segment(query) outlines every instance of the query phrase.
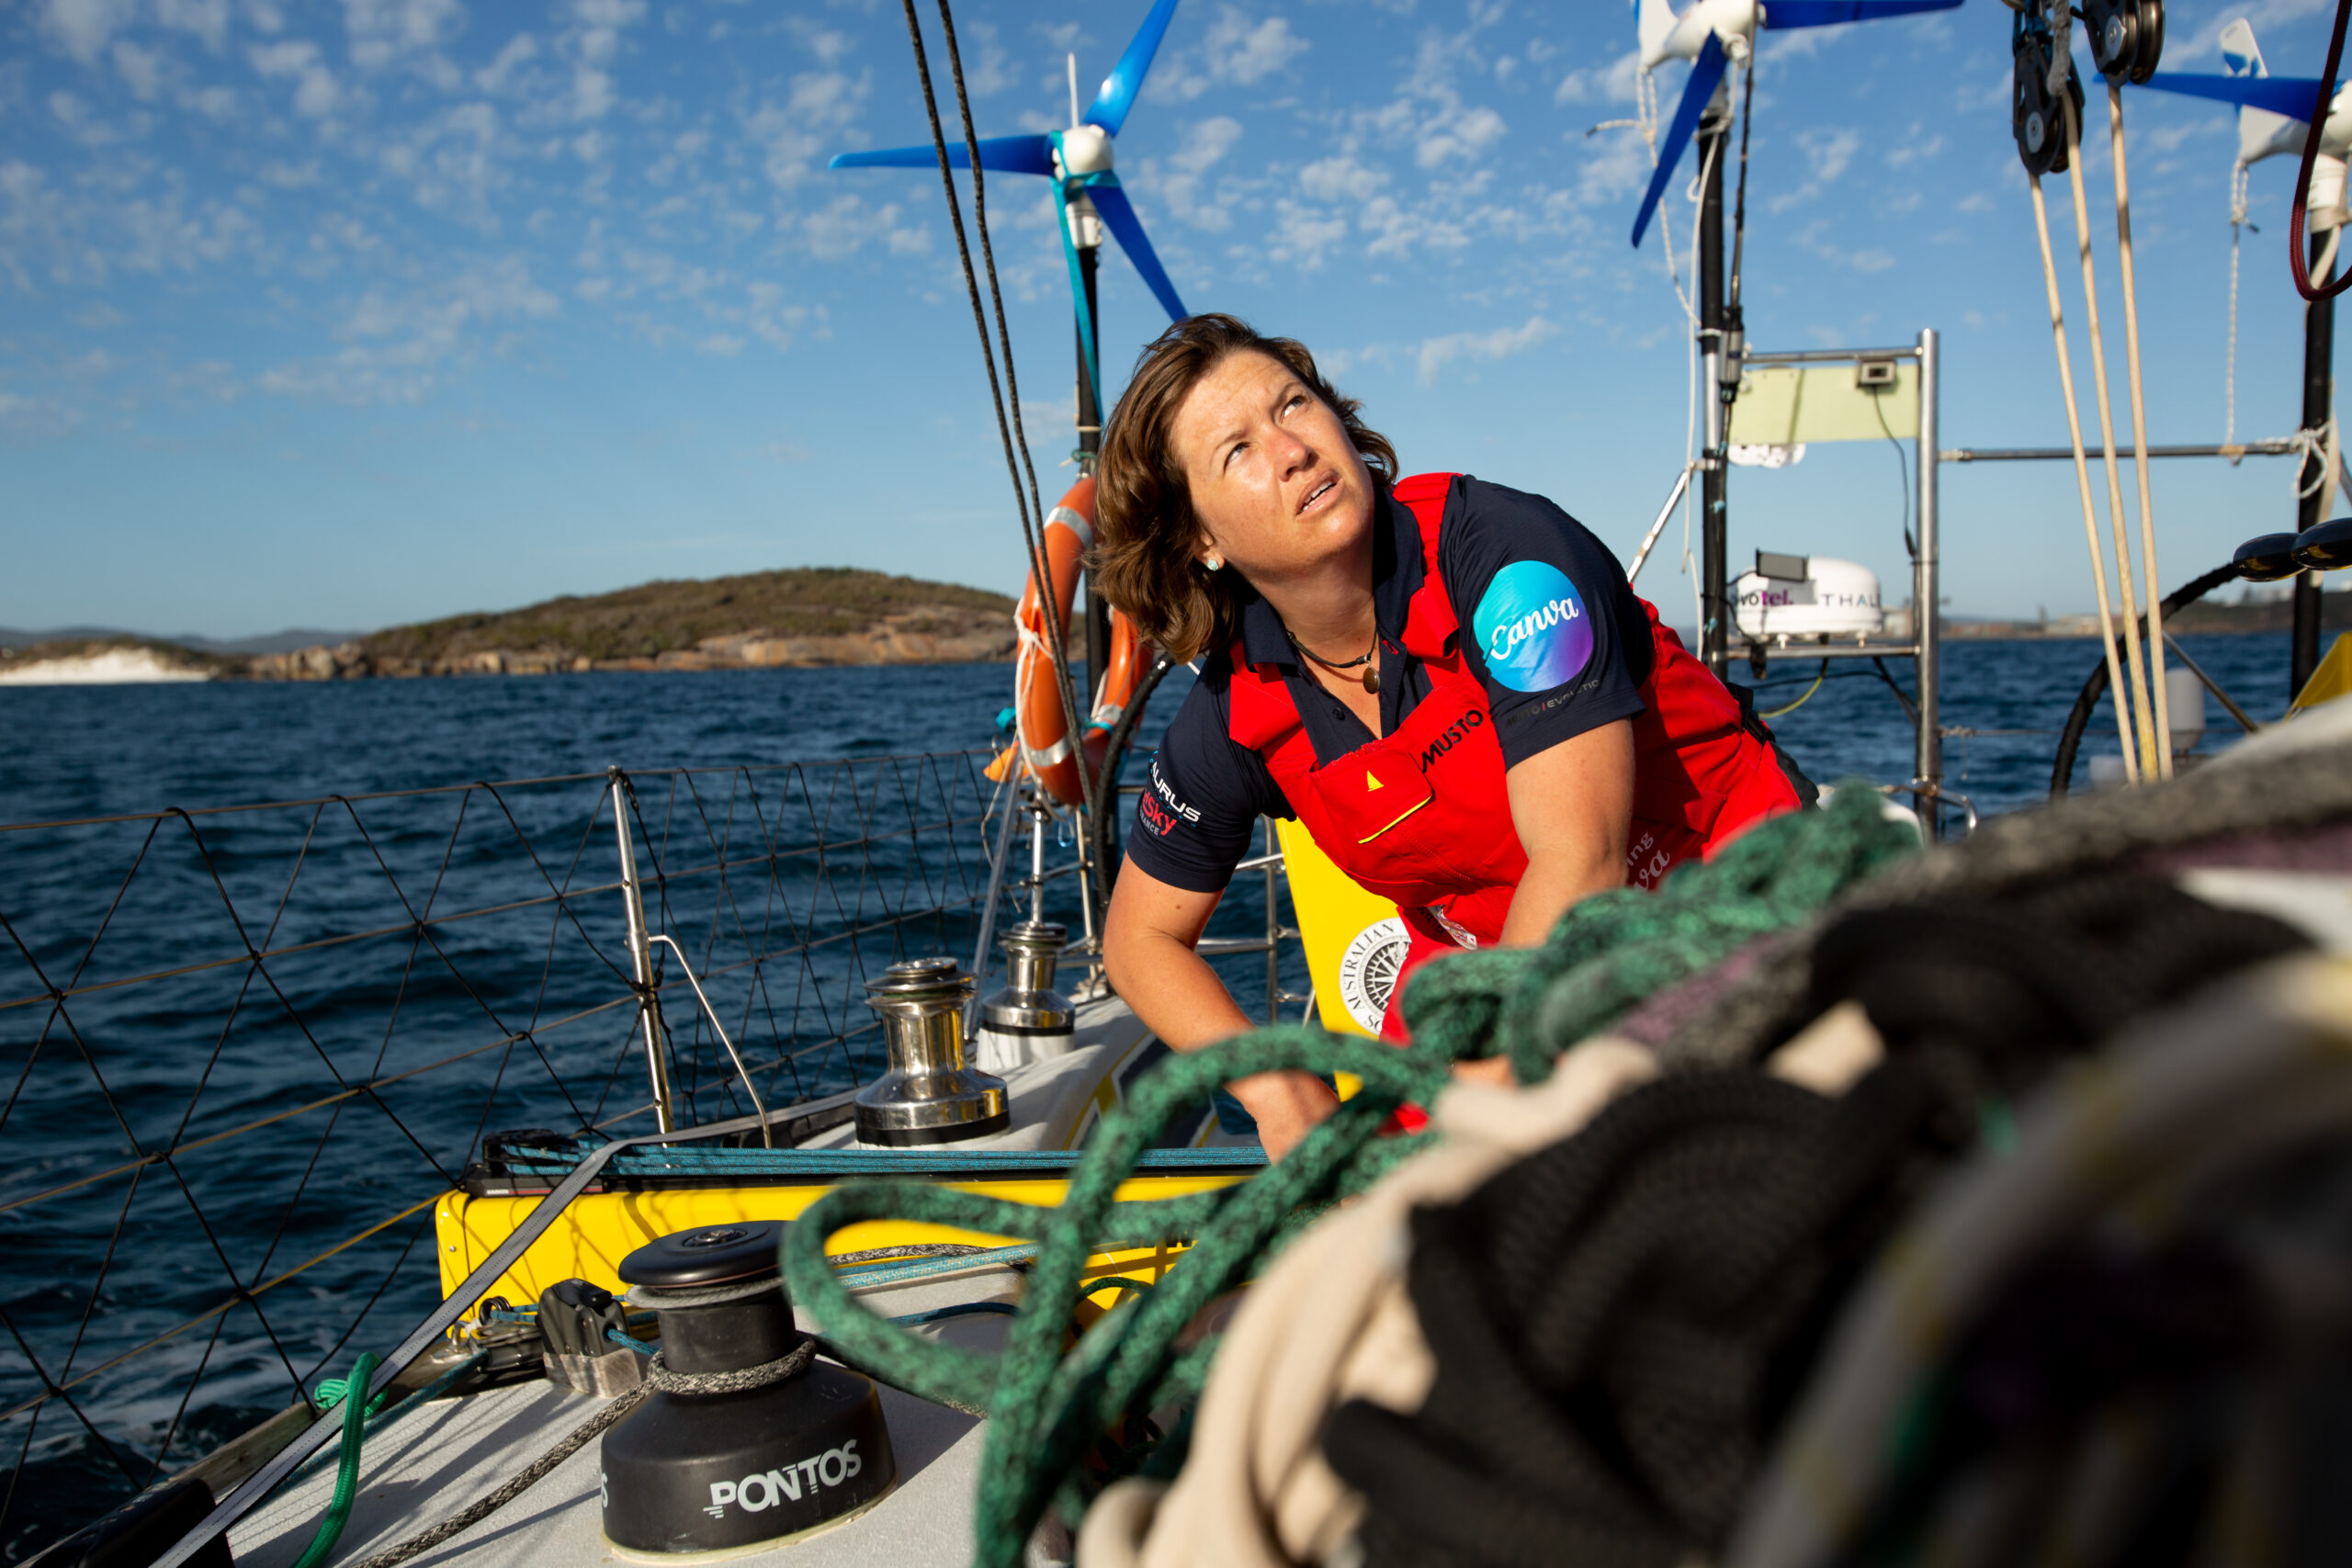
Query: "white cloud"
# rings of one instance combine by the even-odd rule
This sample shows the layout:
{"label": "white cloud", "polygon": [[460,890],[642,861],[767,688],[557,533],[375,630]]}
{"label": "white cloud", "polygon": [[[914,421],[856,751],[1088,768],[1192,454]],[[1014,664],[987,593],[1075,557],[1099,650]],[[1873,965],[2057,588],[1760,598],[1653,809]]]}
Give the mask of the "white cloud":
{"label": "white cloud", "polygon": [[714,333],[706,337],[695,344],[696,352],[707,355],[730,357],[739,355],[749,340],[740,335],[726,333]]}
{"label": "white cloud", "polygon": [[772,186],[789,191],[815,175],[821,159],[842,146],[842,133],[853,122],[866,92],[866,81],[836,72],[801,73],[793,78],[784,102],[766,101],[744,119],[743,130],[765,147],[764,171]]}
{"label": "white cloud", "polygon": [[434,51],[458,32],[466,15],[458,0],[343,0],[351,61],[364,70],[379,69],[405,54]]}
{"label": "white cloud", "polygon": [[1348,235],[1348,222],[1343,217],[1284,198],[1276,201],[1276,226],[1265,247],[1266,255],[1275,261],[1295,263],[1310,270],[1320,266],[1327,252]]}
{"label": "white cloud", "polygon": [[1416,146],[1416,161],[1420,167],[1431,170],[1442,164],[1469,161],[1506,132],[1507,128],[1499,114],[1488,107],[1455,107],[1426,125]]}
{"label": "white cloud", "polygon": [[266,78],[291,78],[297,81],[294,106],[299,114],[320,118],[333,113],[345,95],[332,72],[323,64],[318,46],[306,40],[288,40],[248,49],[248,59],[254,69]]}
{"label": "white cloud", "polygon": [[1299,181],[1302,188],[1311,197],[1323,201],[1347,200],[1361,203],[1371,201],[1385,182],[1384,175],[1360,162],[1354,154],[1344,152],[1312,162],[1300,171]]}
{"label": "white cloud", "polygon": [[111,57],[117,72],[134,96],[143,102],[153,102],[161,96],[164,84],[166,59],[162,51],[124,40],[113,44]]}
{"label": "white cloud", "polygon": [[1208,188],[1212,172],[1243,139],[1243,126],[1231,117],[1216,116],[1187,127],[1180,150],[1168,160],[1165,170],[1147,164],[1143,172],[1150,181],[1152,193],[1165,202],[1181,220],[1204,230],[1221,231],[1230,226],[1232,203]]}
{"label": "white cloud", "polygon": [[40,30],[59,48],[86,64],[95,63],[116,32],[130,23],[136,0],[44,0],[40,21]]}
{"label": "white cloud", "polygon": [[346,345],[334,354],[284,364],[265,371],[257,380],[263,390],[292,399],[358,405],[419,403],[435,388],[448,361],[469,358],[478,332],[503,321],[549,317],[560,308],[554,295],[535,281],[524,258],[511,255],[394,295],[373,288],[354,303],[337,334]]}
{"label": "white cloud", "polygon": [[1253,24],[1248,16],[1233,5],[1223,5],[1210,27],[1203,46],[1207,66],[1216,78],[1242,85],[1252,85],[1278,71],[1309,48],[1308,42],[1292,33],[1286,18],[1273,15]]}
{"label": "white cloud", "polygon": [[1639,51],[1631,50],[1606,65],[1565,71],[1554,92],[1554,103],[1560,105],[1604,102],[1633,102],[1636,99]]}
{"label": "white cloud", "polygon": [[1420,344],[1418,356],[1418,376],[1423,385],[1434,384],[1442,367],[1458,359],[1496,360],[1521,353],[1554,336],[1558,329],[1538,314],[1516,328],[1499,328],[1487,333],[1465,332],[1427,338]]}
{"label": "white cloud", "polygon": [[1842,177],[1864,142],[1860,131],[1848,128],[1809,128],[1799,131],[1795,139],[1807,162],[1809,177],[1802,186],[1775,197],[1770,205],[1771,211],[1778,213],[1813,198]]}
{"label": "white cloud", "polygon": [[225,46],[230,19],[229,0],[156,0],[155,17],[165,28],[192,34],[202,41],[208,50],[218,55]]}

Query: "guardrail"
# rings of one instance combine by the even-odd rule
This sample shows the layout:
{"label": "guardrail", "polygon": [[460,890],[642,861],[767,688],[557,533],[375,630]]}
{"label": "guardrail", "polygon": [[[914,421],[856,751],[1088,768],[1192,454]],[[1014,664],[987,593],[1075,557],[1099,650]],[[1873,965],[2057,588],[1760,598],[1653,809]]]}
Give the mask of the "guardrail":
{"label": "guardrail", "polygon": [[[749,1085],[772,1108],[851,1086],[876,1071],[882,1054],[862,981],[899,956],[968,947],[989,891],[987,828],[1001,797],[978,751],[755,767],[644,770],[0,827],[0,1225],[11,1250],[10,1285],[0,1292],[0,1553],[17,1559],[295,1399],[366,1340],[370,1322],[411,1323],[438,1296],[434,1269],[403,1267],[429,1239],[432,1200],[454,1183],[486,1132],[526,1125],[609,1134],[707,1122],[749,1111]],[[615,839],[625,819],[633,852],[616,863]]]}

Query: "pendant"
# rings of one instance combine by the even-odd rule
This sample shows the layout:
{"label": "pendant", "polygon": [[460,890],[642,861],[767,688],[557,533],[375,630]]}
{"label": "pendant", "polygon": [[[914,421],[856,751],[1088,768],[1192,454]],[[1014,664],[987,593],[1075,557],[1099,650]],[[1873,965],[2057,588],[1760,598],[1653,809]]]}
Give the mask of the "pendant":
{"label": "pendant", "polygon": [[1376,665],[1367,665],[1363,677],[1363,685],[1367,694],[1377,694],[1380,690],[1380,680]]}

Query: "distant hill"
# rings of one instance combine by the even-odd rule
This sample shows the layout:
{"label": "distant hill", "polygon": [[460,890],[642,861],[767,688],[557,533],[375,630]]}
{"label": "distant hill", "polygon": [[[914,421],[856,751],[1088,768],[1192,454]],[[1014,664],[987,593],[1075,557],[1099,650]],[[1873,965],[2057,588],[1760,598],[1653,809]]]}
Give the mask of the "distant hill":
{"label": "distant hill", "polygon": [[296,627],[256,637],[222,640],[192,634],[153,635],[118,627],[75,626],[37,631],[0,627],[0,648],[23,649],[49,643],[84,644],[130,641],[146,644],[166,645],[202,653],[232,655],[281,652],[312,646],[339,644],[366,635],[357,631]]}
{"label": "distant hill", "polygon": [[263,654],[250,660],[249,673],[259,679],[323,679],[468,673],[546,673],[601,669],[672,670],[965,661],[1010,659],[1015,646],[1012,599],[982,590],[852,569],[813,567],[702,580],[660,581],[598,596],[564,596],[514,611],[476,613],[383,630],[334,644]]}

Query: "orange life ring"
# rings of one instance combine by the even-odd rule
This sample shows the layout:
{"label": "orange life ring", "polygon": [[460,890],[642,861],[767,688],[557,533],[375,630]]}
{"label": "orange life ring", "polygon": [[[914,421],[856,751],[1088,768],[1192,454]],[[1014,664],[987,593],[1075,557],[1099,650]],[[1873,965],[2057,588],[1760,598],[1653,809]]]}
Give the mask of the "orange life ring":
{"label": "orange life ring", "polygon": [[[1015,671],[1016,752],[1054,800],[1066,806],[1082,803],[1080,773],[1070,741],[1069,718],[1059,691],[1038,583],[1033,569],[1016,613],[1019,645]],[[1047,515],[1042,541],[1058,626],[1069,631],[1084,553],[1092,542],[1095,481],[1082,476]],[[1086,748],[1089,778],[1100,768],[1108,736],[1154,658],[1124,614],[1111,614],[1111,650],[1081,742]],[[991,778],[999,777],[1010,753],[989,771]]]}

